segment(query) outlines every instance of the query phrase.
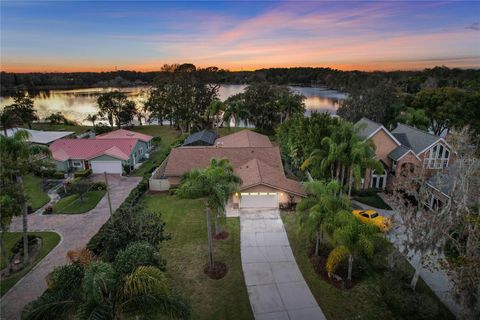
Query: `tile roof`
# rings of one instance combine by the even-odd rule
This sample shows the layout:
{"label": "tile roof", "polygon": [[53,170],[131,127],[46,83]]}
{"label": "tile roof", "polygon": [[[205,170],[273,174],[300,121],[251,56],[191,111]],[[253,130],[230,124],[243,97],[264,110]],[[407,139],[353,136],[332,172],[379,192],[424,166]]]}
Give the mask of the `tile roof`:
{"label": "tile roof", "polygon": [[137,139],[146,142],[148,142],[153,139],[153,136],[148,135],[141,133],[127,130],[123,129],[119,129],[103,134],[97,136],[96,139]]}
{"label": "tile roof", "polygon": [[405,146],[412,149],[417,155],[425,149],[437,141],[441,138],[432,134],[423,131],[404,124],[398,123],[397,127],[391,133]]}
{"label": "tile roof", "polygon": [[86,160],[105,154],[124,160],[127,160],[132,152],[138,140],[139,139],[59,139],[52,143],[49,148],[52,153],[53,160],[64,161],[70,159],[77,159]]}
{"label": "tile roof", "polygon": [[399,146],[390,152],[388,156],[393,160],[397,161],[398,160],[411,150],[407,147],[403,145]]}
{"label": "tile roof", "polygon": [[213,145],[218,137],[218,136],[215,132],[208,130],[203,130],[198,132],[197,132],[190,135],[186,138],[183,145],[186,146],[193,144],[199,141],[201,141],[209,145]]}
{"label": "tile roof", "polygon": [[305,195],[304,189],[299,182],[286,178],[282,171],[275,167],[273,167],[264,162],[257,159],[253,159],[240,166],[235,168],[235,172],[242,180],[242,185],[241,190],[244,190],[254,186],[262,184],[265,185],[280,189],[300,195]]}
{"label": "tile roof", "polygon": [[361,138],[365,139],[367,138],[374,132],[379,128],[383,126],[382,125],[367,118],[363,117],[356,123],[355,123],[354,127],[358,129],[358,134]]}
{"label": "tile roof", "polygon": [[[224,145],[206,146],[186,146],[173,149],[168,157],[164,172],[165,177],[180,176],[193,169],[200,169],[205,168],[209,165],[212,158],[221,159],[225,158],[229,160],[235,171],[242,179],[242,190],[256,185],[261,184],[296,194],[301,195],[306,195],[303,187],[299,182],[289,179],[285,176],[278,146],[272,146],[267,137],[256,133],[251,134],[245,130],[216,140],[224,140]],[[236,136],[240,141],[235,141]]]}
{"label": "tile roof", "polygon": [[[12,128],[7,130],[7,136],[13,136],[16,132],[20,130],[24,130],[28,132],[30,136],[29,135],[28,141],[33,143],[42,144],[49,144],[54,141],[65,137],[70,135],[74,133],[69,131],[44,131],[28,129],[20,128]],[[4,136],[4,131],[1,131],[0,134]]]}
{"label": "tile roof", "polygon": [[215,142],[215,146],[222,147],[273,147],[268,137],[250,130],[245,129],[241,131],[219,138]]}

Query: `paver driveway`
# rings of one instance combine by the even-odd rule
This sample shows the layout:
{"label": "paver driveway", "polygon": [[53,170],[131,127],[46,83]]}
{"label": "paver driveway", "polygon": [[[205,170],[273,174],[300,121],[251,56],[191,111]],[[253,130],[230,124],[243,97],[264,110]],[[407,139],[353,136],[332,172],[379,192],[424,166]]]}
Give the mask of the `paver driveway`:
{"label": "paver driveway", "polygon": [[[70,215],[33,215],[29,216],[29,231],[55,231],[61,235],[61,241],[45,258],[2,297],[1,302],[1,319],[20,319],[20,314],[26,304],[40,296],[47,287],[45,279],[48,274],[57,266],[64,265],[67,261],[66,255],[69,250],[83,248],[90,239],[108,219],[110,214],[106,195],[93,210],[86,214]],[[131,191],[139,182],[142,179],[138,177],[122,177],[113,175],[109,175],[109,180],[111,199],[113,210],[117,209]],[[22,222],[20,218],[12,220],[10,231],[22,231]]]}
{"label": "paver driveway", "polygon": [[240,214],[241,228],[241,255],[243,271],[251,305],[256,320],[277,319],[304,320],[326,319],[306,283],[295,261],[278,209],[266,210],[249,210],[241,210]]}

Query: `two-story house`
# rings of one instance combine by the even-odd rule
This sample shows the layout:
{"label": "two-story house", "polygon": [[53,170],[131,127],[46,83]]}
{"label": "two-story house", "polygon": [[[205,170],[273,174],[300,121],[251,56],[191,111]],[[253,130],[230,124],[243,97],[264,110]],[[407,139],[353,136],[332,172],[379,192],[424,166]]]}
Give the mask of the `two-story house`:
{"label": "two-story house", "polygon": [[384,172],[377,172],[369,170],[366,171],[363,184],[365,188],[376,188],[387,189],[392,187],[396,179],[400,179],[409,171],[413,172],[413,168],[424,168],[423,172],[429,176],[434,175],[451,164],[453,156],[451,148],[443,138],[404,124],[399,123],[395,129],[391,132],[382,125],[366,118],[362,118],[355,125],[361,138],[372,141],[376,148],[374,157],[381,162],[384,168]]}

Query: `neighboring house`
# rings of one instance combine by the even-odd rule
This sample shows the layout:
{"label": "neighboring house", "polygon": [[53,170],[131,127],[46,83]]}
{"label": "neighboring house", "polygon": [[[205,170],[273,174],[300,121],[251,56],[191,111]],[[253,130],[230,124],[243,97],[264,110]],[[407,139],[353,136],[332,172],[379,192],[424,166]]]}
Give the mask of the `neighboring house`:
{"label": "neighboring house", "polygon": [[408,171],[412,171],[416,167],[423,167],[426,173],[430,176],[449,166],[452,156],[452,151],[450,147],[443,138],[403,124],[398,124],[396,128],[391,132],[382,125],[366,118],[361,118],[355,125],[361,138],[372,141],[376,147],[375,154],[375,158],[381,162],[384,168],[384,172],[378,172],[367,170],[364,179],[364,187],[383,188],[391,187],[394,182]]}
{"label": "neighboring house", "polygon": [[146,135],[121,129],[97,137],[93,139],[59,139],[50,145],[50,149],[58,170],[67,172],[79,170],[92,169],[93,173],[108,173],[123,174],[125,166],[131,170],[137,168],[148,154],[151,148],[151,141],[153,137]]}
{"label": "neighboring house", "polygon": [[300,182],[290,179],[285,176],[278,146],[273,146],[267,136],[262,135],[249,130],[243,130],[236,133],[216,139],[214,146],[184,146],[173,149],[168,157],[152,175],[150,182],[150,189],[158,191],[165,190],[179,185],[183,174],[194,169],[200,169],[208,167],[212,158],[221,159],[225,158],[229,160],[235,172],[242,180],[240,192],[233,195],[231,200],[233,207],[247,208],[252,207],[277,207],[281,204],[296,202],[306,194]]}
{"label": "neighboring house", "polygon": [[215,140],[219,137],[215,132],[207,130],[203,130],[192,134],[186,138],[183,144],[183,146],[212,146],[215,142]]}
{"label": "neighboring house", "polygon": [[[21,130],[28,131],[29,135],[28,141],[33,144],[46,145],[47,146],[59,139],[67,137],[74,134],[74,132],[64,131],[44,131],[36,130],[21,128],[12,128],[6,130],[7,136],[13,136],[17,131]],[[0,132],[1,135],[6,135],[2,129]]]}

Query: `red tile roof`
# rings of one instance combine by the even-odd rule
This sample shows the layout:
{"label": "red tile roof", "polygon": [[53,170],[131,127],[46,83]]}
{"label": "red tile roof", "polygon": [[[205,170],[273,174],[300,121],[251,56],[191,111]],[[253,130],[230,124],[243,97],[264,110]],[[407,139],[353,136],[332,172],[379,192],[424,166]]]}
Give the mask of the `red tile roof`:
{"label": "red tile roof", "polygon": [[113,131],[103,134],[97,136],[96,139],[137,139],[146,142],[148,142],[154,138],[152,136],[136,132],[123,129],[119,129],[114,131]]}
{"label": "red tile roof", "polygon": [[70,159],[75,159],[86,160],[105,154],[123,160],[127,160],[129,157],[138,140],[136,139],[59,139],[52,143],[49,148],[52,153],[53,159],[60,161],[64,161]]}

